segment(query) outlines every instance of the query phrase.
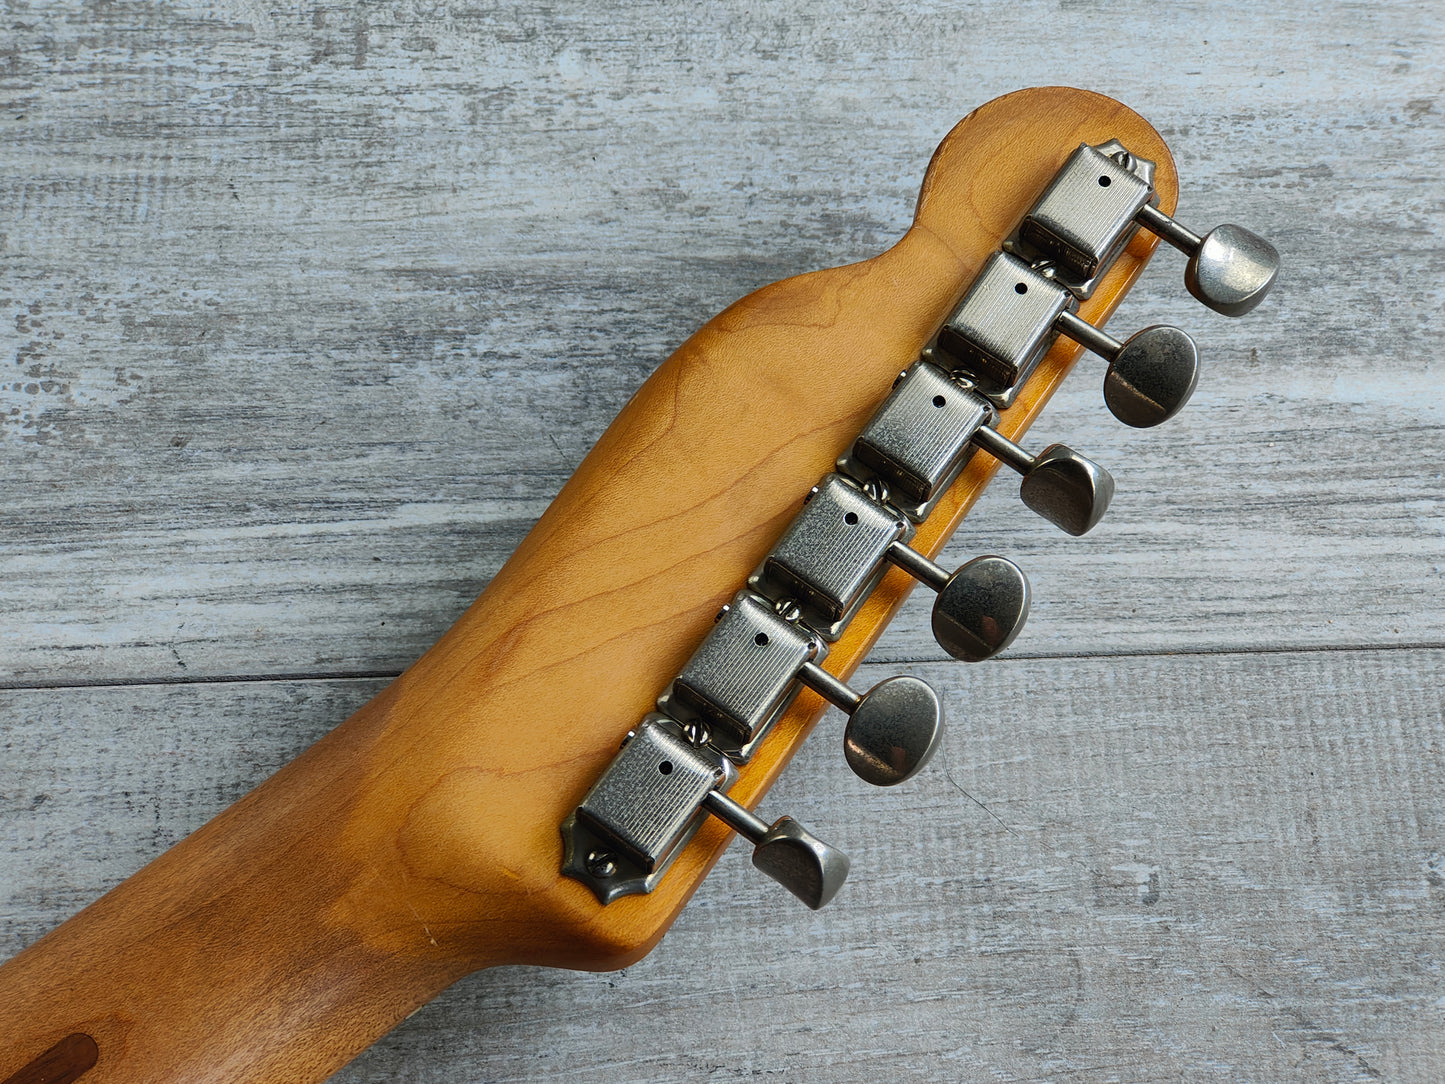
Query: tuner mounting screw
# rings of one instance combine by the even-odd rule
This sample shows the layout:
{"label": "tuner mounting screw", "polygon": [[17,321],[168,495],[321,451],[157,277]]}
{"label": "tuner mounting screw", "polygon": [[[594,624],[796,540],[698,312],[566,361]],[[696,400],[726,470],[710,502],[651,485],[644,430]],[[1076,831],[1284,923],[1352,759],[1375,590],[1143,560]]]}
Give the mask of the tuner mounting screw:
{"label": "tuner mounting screw", "polygon": [[801,620],[802,614],[802,609],[796,600],[791,598],[782,598],[775,603],[774,609],[778,616],[789,623],[794,624]]}
{"label": "tuner mounting screw", "polygon": [[618,867],[611,855],[602,851],[590,851],[586,858],[586,867],[589,874],[594,877],[601,879],[610,878],[616,874]]}

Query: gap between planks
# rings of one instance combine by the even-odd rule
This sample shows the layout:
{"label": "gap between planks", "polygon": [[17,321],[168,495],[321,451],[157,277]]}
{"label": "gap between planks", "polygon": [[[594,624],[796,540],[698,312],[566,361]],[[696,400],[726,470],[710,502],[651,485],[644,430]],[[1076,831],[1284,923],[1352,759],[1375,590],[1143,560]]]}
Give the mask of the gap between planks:
{"label": "gap between planks", "polygon": [[[372,670],[348,672],[309,671],[271,674],[156,677],[152,678],[25,682],[21,681],[0,681],[0,692],[53,691],[164,686],[366,681],[393,680],[401,675],[402,670]],[[1445,650],[1445,642],[1414,641],[1406,643],[1317,645],[1239,648],[1235,647],[1075,652],[1017,652],[995,661],[1075,660],[1231,656],[1278,656],[1334,653],[1338,654]],[[950,659],[942,654],[905,657],[869,657],[862,666],[908,666],[947,663]]]}

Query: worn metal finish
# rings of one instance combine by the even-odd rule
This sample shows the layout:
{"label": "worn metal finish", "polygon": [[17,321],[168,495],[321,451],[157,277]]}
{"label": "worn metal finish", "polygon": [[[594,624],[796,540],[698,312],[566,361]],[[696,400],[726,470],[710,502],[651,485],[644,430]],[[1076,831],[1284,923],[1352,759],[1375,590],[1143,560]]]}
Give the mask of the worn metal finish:
{"label": "worn metal finish", "polygon": [[1110,362],[1103,383],[1104,401],[1118,420],[1137,428],[1156,426],[1172,417],[1186,404],[1196,388],[1199,375],[1199,359],[1196,344],[1188,334],[1173,326],[1156,325],[1143,329],[1121,342],[1070,313],[1062,313],[1059,319],[1058,330]]}
{"label": "worn metal finish", "polygon": [[963,661],[976,662],[991,658],[1010,647],[1026,624],[1031,604],[1031,586],[1025,573],[1012,561],[993,555],[984,555],[968,561],[953,574],[939,592],[933,610],[931,627],[936,641],[952,656]]}
{"label": "worn metal finish", "polygon": [[[1024,239],[1023,228],[1030,220],[1027,216],[1002,244],[1003,249],[1023,259],[1051,278],[1065,285],[1075,297],[1086,299],[1091,297],[1108,266],[1135,231],[1131,223],[1123,222],[1122,231],[1111,238],[1097,223],[1077,222],[1064,192],[1060,191],[1042,217],[1060,220],[1059,234],[1074,238],[1085,264],[1094,256],[1094,272],[1086,278],[1068,270],[1056,255]],[[1134,179],[1124,178],[1124,188],[1113,196],[1136,194],[1140,181],[1152,192],[1157,164],[1133,153],[1116,138],[1090,148],[1081,148],[1070,158],[1076,169],[1075,181],[1093,182],[1096,189],[1112,187],[1098,185],[1097,176],[1078,175],[1077,168],[1081,164],[1086,169],[1101,156],[1132,174]],[[1081,195],[1081,203],[1102,199],[1106,214],[1112,211],[1116,222],[1122,201],[1116,199],[1112,207],[1106,193],[1085,191]],[[1031,232],[1046,244],[1050,242],[1052,231],[1035,227]],[[1056,252],[1060,247],[1067,251],[1069,245],[1052,237]],[[1083,154],[1084,149],[1091,149],[1096,156]]]}
{"label": "worn metal finish", "polygon": [[846,855],[814,836],[791,817],[783,817],[770,826],[725,795],[712,791],[706,797],[706,809],[755,844],[752,860],[755,867],[785,887],[813,910],[818,910],[832,900],[847,878],[850,863]]}
{"label": "worn metal finish", "polygon": [[976,383],[980,392],[1006,406],[1053,342],[1059,315],[1077,303],[1070,292],[1013,255],[999,251],[987,261],[957,309],[943,325],[932,348],[934,361],[947,369],[961,370]]}
{"label": "worn metal finish", "polygon": [[712,729],[712,744],[736,759],[746,761],[756,744],[797,692],[796,675],[803,663],[826,654],[826,647],[812,630],[781,619],[767,601],[743,591],[733,601],[658,702],[660,712],[679,719],[700,718]]}
{"label": "worn metal finish", "polygon": [[813,835],[788,816],[770,826],[725,794],[738,774],[730,761],[709,746],[695,747],[675,721],[654,714],[629,736],[621,751],[562,827],[565,846],[563,872],[588,884],[604,904],[629,894],[651,891],[685,842],[693,836],[705,814],[713,814],[755,845],[753,864],[815,910],[831,900],[847,877],[848,858]]}
{"label": "worn metal finish", "polygon": [[[1095,279],[1114,259],[1133,231],[1135,215],[1153,196],[1151,184],[1132,169],[1101,150],[1082,144],[1068,159],[1020,225],[1019,236],[1023,242],[1054,263],[1059,280],[1082,290],[1082,284]],[[1125,151],[1115,153],[1133,159]]]}
{"label": "worn metal finish", "polygon": [[1095,146],[1094,150],[1109,158],[1130,171],[1152,189],[1158,164],[1132,152],[1117,139],[1111,139]]}
{"label": "worn metal finish", "polygon": [[1270,291],[1278,275],[1279,255],[1269,242],[1243,227],[1226,224],[1215,228],[1204,237],[1186,265],[1185,286],[1194,297],[1213,310],[1227,316],[1237,317],[1252,311]]}
{"label": "worn metal finish", "polygon": [[622,750],[561,828],[564,841],[563,872],[589,885],[604,904],[623,896],[651,891],[698,826],[702,800],[712,789],[728,789],[738,774],[729,760],[710,748],[693,746],[673,720],[650,714],[627,739]]}
{"label": "worn metal finish", "polygon": [[863,483],[878,478],[888,486],[888,502],[906,513],[913,522],[922,522],[972,456],[972,435],[994,417],[992,407],[965,382],[954,381],[944,369],[927,361],[916,362],[908,369],[838,463],[839,470]]}
{"label": "worn metal finish", "polygon": [[885,556],[889,562],[906,572],[925,586],[936,592],[944,590],[950,578],[949,572],[921,553],[902,543],[896,543],[890,546]]}
{"label": "worn metal finish", "polygon": [[1020,483],[1020,497],[1029,508],[1071,535],[1084,535],[1101,521],[1111,502],[1115,487],[1112,475],[1096,463],[1062,444],[1049,445],[1038,457]]}
{"label": "worn metal finish", "polygon": [[859,694],[843,681],[812,662],[803,665],[799,670],[797,677],[803,684],[817,692],[834,705],[848,714],[857,710],[864,700],[863,694]]}
{"label": "worn metal finish", "polygon": [[843,741],[845,760],[856,776],[875,786],[893,786],[910,779],[925,767],[937,749],[944,730],[943,710],[938,695],[928,683],[908,674],[885,679],[869,691],[850,714],[845,728]]}
{"label": "worn metal finish", "polygon": [[1036,457],[988,426],[983,426],[973,435],[975,443],[1023,476],[1019,493],[1025,505],[1069,534],[1082,535],[1097,525],[1107,510],[1114,491],[1114,479],[1103,467],[1062,444],[1050,445]]}
{"label": "worn metal finish", "polygon": [[896,542],[887,550],[886,559],[938,594],[933,613],[933,629],[936,641],[952,656],[963,661],[983,661],[1008,647],[1020,632],[1029,612],[1030,583],[1020,568],[1004,558],[989,556],[974,558],[951,574],[916,550]]}
{"label": "worn metal finish", "polygon": [[910,522],[896,511],[877,503],[843,478],[830,473],[813,490],[803,508],[748,583],[751,589],[774,601],[792,599],[798,603],[802,621],[827,639],[835,641],[885,570],[883,554],[893,542],[913,536]]}
{"label": "worn metal finish", "polygon": [[577,808],[579,820],[611,838],[625,855],[651,873],[671,855],[705,793],[715,787],[724,777],[719,758],[691,745],[678,731],[655,720],[642,723]]}
{"label": "worn metal finish", "polygon": [[862,695],[814,663],[803,664],[798,679],[850,716],[844,735],[845,757],[857,775],[876,785],[890,786],[911,777],[926,764],[942,732],[943,718],[938,695],[917,677],[899,676],[886,679]]}
{"label": "worn metal finish", "polygon": [[1252,311],[1271,290],[1279,272],[1279,255],[1273,245],[1253,232],[1234,224],[1222,224],[1201,238],[1175,220],[1148,205],[1139,211],[1138,222],[1190,257],[1185,270],[1185,287],[1201,303],[1226,316],[1237,317]]}
{"label": "worn metal finish", "polygon": [[1171,326],[1157,325],[1141,330],[1123,342],[1111,360],[1103,381],[1103,398],[1110,412],[1121,421],[1136,428],[1152,427],[1170,419],[1190,400],[1198,384],[1200,369],[1198,352],[1194,339],[1179,329]]}

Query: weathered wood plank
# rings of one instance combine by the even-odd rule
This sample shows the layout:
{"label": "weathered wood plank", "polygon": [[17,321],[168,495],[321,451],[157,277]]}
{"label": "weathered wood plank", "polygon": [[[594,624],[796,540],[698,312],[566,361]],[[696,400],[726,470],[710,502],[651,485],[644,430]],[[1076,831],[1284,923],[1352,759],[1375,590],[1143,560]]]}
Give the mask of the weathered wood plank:
{"label": "weathered wood plank", "polygon": [[[17,686],[202,680],[199,684],[0,693],[0,952],[24,945],[237,797],[348,712],[429,644],[476,594],[644,375],[697,325],[735,297],[783,275],[873,255],[905,228],[928,153],[963,111],[1015,86],[1064,81],[1117,95],[1154,120],[1175,148],[1191,225],[1235,218],[1277,241],[1288,263],[1279,291],[1253,319],[1228,323],[1182,297],[1176,256],[1165,252],[1116,321],[1119,330],[1166,319],[1198,332],[1208,368],[1195,405],[1161,433],[1114,425],[1082,371],[1035,432],[1094,454],[1120,477],[1120,497],[1104,525],[1082,542],[1055,535],[998,486],[960,533],[953,552],[1004,551],[1028,565],[1038,602],[1012,660],[966,671],[937,665],[920,598],[876,653],[938,680],[956,717],[944,762],[901,793],[862,793],[820,738],[769,799],[853,851],[859,872],[831,911],[803,914],[731,853],[656,955],[618,976],[499,971],[463,983],[343,1074],[344,1081],[780,1075],[796,1079],[1437,1079],[1442,1062],[1440,652],[1445,636],[1441,383],[1445,11],[1432,4],[1052,4],[672,6],[360,4],[350,8],[98,2],[5,7],[0,48],[0,683]],[[325,673],[350,680],[204,684],[208,677]]]}
{"label": "weathered wood plank", "polygon": [[[1197,406],[1162,432],[1126,433],[1108,417],[1084,373],[1039,431],[1091,451],[1117,471],[1122,491],[1113,516],[1084,544],[1056,536],[1000,491],[959,541],[1025,558],[1040,585],[1035,624],[1020,653],[1442,642],[1441,394],[1431,368],[1441,325],[1441,12],[1411,4],[1376,4],[1331,24],[1299,5],[1170,10],[1132,2],[1106,16],[1092,5],[856,15],[720,6],[707,18],[594,7],[555,21],[528,7],[279,12],[122,4],[12,12],[0,115],[4,345],[12,373],[0,385],[4,473],[0,481],[0,665],[11,683],[397,670],[416,657],[474,596],[646,372],[705,318],[748,289],[787,274],[873,254],[903,231],[929,151],[961,111],[1013,85],[1062,79],[1093,85],[1139,105],[1176,144],[1191,221],[1241,218],[1277,240],[1288,263],[1278,295],[1254,318],[1232,323],[1198,309],[1178,288],[1179,259],[1167,253],[1117,322],[1122,329],[1163,317],[1197,330],[1209,365]],[[896,633],[900,659],[935,654],[916,617]]]}
{"label": "weathered wood plank", "polygon": [[[1403,650],[1013,660],[967,670],[939,663],[913,670],[944,689],[953,723],[940,761],[899,791],[874,792],[842,769],[836,721],[824,725],[765,807],[795,814],[852,854],[856,871],[836,904],[817,915],[794,905],[732,849],[653,957],[617,975],[590,976],[513,969],[474,976],[419,1014],[338,1078],[343,1081],[592,1079],[602,1071],[657,1082],[704,1075],[779,1075],[789,1080],[863,1081],[898,1072],[911,1079],[1430,1079],[1445,1057],[1441,1012],[1445,884],[1445,654]],[[0,836],[11,841],[0,863],[4,952],[19,948],[259,781],[371,692],[366,682],[264,682],[9,692],[1,700],[8,773]]]}

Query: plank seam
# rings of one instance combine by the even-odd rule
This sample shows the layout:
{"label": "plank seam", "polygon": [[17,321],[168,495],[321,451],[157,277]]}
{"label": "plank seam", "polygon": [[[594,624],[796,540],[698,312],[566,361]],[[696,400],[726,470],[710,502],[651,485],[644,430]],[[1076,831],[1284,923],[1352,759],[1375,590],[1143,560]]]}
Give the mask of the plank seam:
{"label": "plank seam", "polygon": [[[276,674],[189,676],[153,678],[26,682],[22,681],[0,681],[0,691],[48,691],[159,686],[218,685],[237,683],[276,683],[393,680],[401,675],[401,669],[348,672],[305,671]],[[1011,653],[993,662],[1053,660],[1135,659],[1170,657],[1194,657],[1424,651],[1445,651],[1445,643],[1412,642],[1399,644],[1316,645],[1250,648],[1197,648],[1173,650],[1063,653],[1029,652]],[[910,666],[950,662],[949,657],[940,654],[935,656],[868,658],[864,666]]]}

